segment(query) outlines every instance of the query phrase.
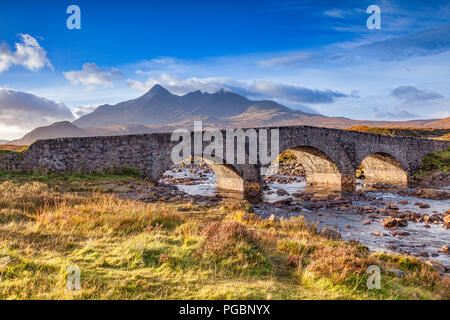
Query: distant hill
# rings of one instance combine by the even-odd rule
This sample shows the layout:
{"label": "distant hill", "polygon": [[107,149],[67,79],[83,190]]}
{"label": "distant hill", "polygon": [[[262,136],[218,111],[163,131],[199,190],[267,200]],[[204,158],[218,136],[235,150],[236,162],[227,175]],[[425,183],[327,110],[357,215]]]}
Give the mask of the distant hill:
{"label": "distant hill", "polygon": [[69,137],[83,137],[90,136],[89,132],[85,130],[79,128],[68,121],[64,121],[60,122],[56,122],[49,126],[39,127],[33,130],[20,139],[14,140],[9,142],[9,144],[14,145],[28,145],[32,143],[37,140],[44,139],[49,139]]}
{"label": "distant hill", "polygon": [[362,132],[366,132],[379,134],[403,136],[422,138],[448,139],[446,137],[450,135],[450,129],[421,128],[409,128],[387,127],[378,127],[358,126],[354,126],[356,127],[347,128],[347,130]]}
{"label": "distant hill", "polygon": [[10,141],[8,140],[0,140],[0,145],[4,145],[8,143]]}

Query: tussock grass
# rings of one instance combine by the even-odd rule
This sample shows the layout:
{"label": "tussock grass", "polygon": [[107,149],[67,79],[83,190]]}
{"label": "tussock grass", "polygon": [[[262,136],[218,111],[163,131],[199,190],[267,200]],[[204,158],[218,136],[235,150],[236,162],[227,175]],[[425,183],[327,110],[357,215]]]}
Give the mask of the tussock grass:
{"label": "tussock grass", "polygon": [[[89,195],[61,192],[55,186],[40,182],[23,183],[8,181],[0,184],[0,299],[267,299],[407,299],[417,297],[427,299],[448,299],[449,282],[428,266],[411,257],[369,253],[365,247],[353,242],[337,242],[318,237],[316,228],[301,218],[277,221],[262,220],[253,213],[253,208],[247,201],[209,207],[188,203],[159,202],[150,204],[117,198],[114,194],[93,192]],[[367,267],[372,264],[379,265],[382,270],[382,288],[369,291],[365,285],[368,277]],[[66,286],[67,268],[75,264],[81,268],[81,290],[69,291]],[[389,268],[398,268],[408,273],[404,278],[395,277]]]}

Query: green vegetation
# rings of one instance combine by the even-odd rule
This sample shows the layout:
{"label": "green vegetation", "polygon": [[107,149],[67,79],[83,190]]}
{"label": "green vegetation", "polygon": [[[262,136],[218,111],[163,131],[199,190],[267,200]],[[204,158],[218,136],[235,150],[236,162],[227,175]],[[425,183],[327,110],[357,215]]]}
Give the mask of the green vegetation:
{"label": "green vegetation", "polygon": [[68,174],[42,173],[9,173],[0,171],[0,180],[25,181],[55,182],[67,182],[91,180],[108,179],[120,179],[133,178],[137,179],[142,177],[142,173],[137,168],[129,167],[116,167],[111,170],[102,172],[80,173],[81,174],[72,173]]}
{"label": "green vegetation", "polygon": [[[262,220],[253,213],[253,207],[247,202],[232,202],[211,206],[161,201],[152,204],[120,199],[112,193],[98,193],[61,192],[83,183],[104,183],[105,177],[87,181],[65,180],[60,186],[57,179],[40,182],[25,181],[24,175],[18,180],[0,183],[0,283],[0,299],[272,299],[449,299],[450,285],[448,278],[441,278],[438,272],[414,258],[410,257],[368,252],[367,248],[355,242],[334,241],[318,236],[316,227],[305,222],[302,217],[276,221]],[[81,290],[69,291],[66,286],[67,270],[72,264],[81,268]],[[367,267],[374,264],[382,269],[381,289],[368,290],[366,284],[368,278]],[[407,272],[405,277],[397,277],[391,269],[399,269]],[[114,182],[120,186],[125,180],[141,183],[133,178],[122,178]],[[109,185],[115,181],[108,177]]]}
{"label": "green vegetation", "polygon": [[435,171],[438,171],[446,173],[450,172],[450,147],[449,149],[437,152],[434,152],[427,155],[422,159],[422,166],[424,168],[415,175],[419,178],[423,178],[426,177]]}

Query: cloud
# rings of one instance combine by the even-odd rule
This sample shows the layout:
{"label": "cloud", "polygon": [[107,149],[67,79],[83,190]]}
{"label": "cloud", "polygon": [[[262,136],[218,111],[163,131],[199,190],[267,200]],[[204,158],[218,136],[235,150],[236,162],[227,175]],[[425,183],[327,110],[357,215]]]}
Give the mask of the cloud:
{"label": "cloud", "polygon": [[147,81],[143,82],[136,80],[128,79],[128,83],[131,88],[136,89],[143,92],[147,91],[155,85],[159,84],[163,86],[173,93],[178,94],[184,94],[191,91],[200,90],[207,92],[216,92],[223,88],[227,88],[229,82],[235,82],[227,78],[217,78],[213,77],[207,78],[198,78],[194,77],[186,79],[182,79],[178,77],[172,76],[166,73],[162,73],[159,77],[150,77]]}
{"label": "cloud", "polygon": [[31,71],[36,71],[47,66],[53,69],[53,67],[47,56],[46,50],[41,47],[36,39],[27,34],[20,34],[21,42],[19,43],[15,43],[15,51],[12,51],[6,43],[0,44],[0,73],[8,70],[12,66],[22,66]]}
{"label": "cloud", "polygon": [[56,121],[69,120],[75,119],[74,118],[73,114],[67,106],[61,103],[50,100],[27,93],[8,89],[0,88],[0,125],[6,127],[18,127],[26,130],[33,129],[38,126],[48,125]]}
{"label": "cloud", "polygon": [[301,64],[305,65],[306,64],[310,64],[319,62],[323,60],[323,56],[318,54],[310,53],[298,53],[294,54],[276,57],[271,58],[259,61],[258,64],[265,67],[286,67],[297,66]]}
{"label": "cloud", "polygon": [[322,13],[326,16],[334,18],[342,18],[356,14],[354,10],[347,9],[349,10],[335,9],[331,9],[324,12]]}
{"label": "cloud", "polygon": [[380,110],[377,108],[373,108],[373,110],[377,118],[382,119],[404,119],[402,120],[409,119],[417,119],[418,115],[416,114],[411,113],[403,109],[398,108],[392,112],[390,111],[386,111]]}
{"label": "cloud", "polygon": [[73,84],[81,84],[86,87],[90,89],[98,85],[102,85],[111,87],[113,85],[113,81],[122,77],[124,75],[117,69],[113,67],[110,71],[102,70],[94,63],[84,63],[81,70],[77,71],[73,71],[63,72],[64,77],[69,80]]}
{"label": "cloud", "polygon": [[299,86],[283,84],[266,81],[255,81],[249,88],[250,91],[272,99],[281,99],[299,103],[308,103],[312,104],[319,103],[333,103],[336,98],[347,97],[347,95],[336,91],[328,90],[315,90]]}
{"label": "cloud", "polygon": [[435,92],[429,91],[424,91],[420,90],[413,86],[400,86],[393,90],[392,89],[391,95],[395,97],[409,102],[435,100],[433,99],[445,98],[440,94]]}
{"label": "cloud", "polygon": [[77,118],[90,113],[94,111],[100,104],[94,104],[92,105],[80,106],[72,108],[72,112]]}
{"label": "cloud", "polygon": [[356,49],[356,51],[368,57],[375,57],[378,59],[387,61],[394,60],[394,61],[406,59],[415,56],[425,56],[444,52],[450,50],[450,25],[446,25],[435,28],[417,32],[404,36],[397,37],[381,41],[377,41],[372,43],[363,45]]}
{"label": "cloud", "polygon": [[315,90],[295,85],[283,84],[267,81],[253,81],[249,82],[232,80],[228,78],[194,78],[183,79],[169,75],[165,73],[158,77],[151,77],[145,82],[129,79],[127,80],[130,87],[143,92],[147,91],[156,84],[160,84],[172,92],[178,94],[184,94],[191,91],[199,90],[207,92],[216,92],[222,89],[226,89],[249,97],[267,99],[275,99],[300,103],[332,103],[337,98],[347,97],[346,94],[330,90]]}

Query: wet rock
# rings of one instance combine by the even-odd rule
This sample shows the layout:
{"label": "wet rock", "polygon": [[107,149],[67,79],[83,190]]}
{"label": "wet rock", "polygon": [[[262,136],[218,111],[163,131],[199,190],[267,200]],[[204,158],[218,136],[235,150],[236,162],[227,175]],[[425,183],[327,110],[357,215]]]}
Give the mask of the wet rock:
{"label": "wet rock", "polygon": [[420,206],[419,207],[423,209],[430,208],[430,205],[428,204],[422,203],[418,205]]}
{"label": "wet rock", "polygon": [[425,224],[424,227],[426,228],[430,228],[432,227],[428,224]]}
{"label": "wet rock", "polygon": [[407,222],[399,218],[388,217],[382,220],[383,227],[387,228],[402,227],[407,226]]}
{"label": "wet rock", "polygon": [[404,205],[408,204],[408,201],[407,200],[404,200],[397,202],[402,205]]}
{"label": "wet rock", "polygon": [[446,224],[450,224],[450,215],[448,215],[443,218],[443,222]]}
{"label": "wet rock", "polygon": [[430,255],[426,252],[422,252],[418,255],[421,257],[428,258],[429,256]]}
{"label": "wet rock", "polygon": [[373,232],[373,235],[378,236],[383,236],[383,234],[379,232]]}
{"label": "wet rock", "polygon": [[341,240],[342,238],[341,234],[337,231],[332,229],[326,228],[325,228],[318,234],[321,236],[328,239],[337,240]]}
{"label": "wet rock", "polygon": [[419,189],[413,194],[414,196],[426,199],[443,200],[445,200],[450,199],[450,192],[431,189]]}
{"label": "wet rock", "polygon": [[442,252],[446,254],[449,254],[450,252],[450,250],[448,246],[445,245],[440,248],[440,252]]}
{"label": "wet rock", "polygon": [[394,231],[390,233],[394,236],[407,236],[411,235],[407,232],[403,231]]}
{"label": "wet rock", "polygon": [[369,225],[372,223],[369,221],[363,221],[363,225]]}
{"label": "wet rock", "polygon": [[292,198],[286,198],[288,199],[279,200],[273,203],[274,206],[277,207],[286,207],[290,205],[292,201]]}
{"label": "wet rock", "polygon": [[280,189],[276,191],[277,195],[282,196],[289,195],[289,194],[286,190],[282,189]]}

